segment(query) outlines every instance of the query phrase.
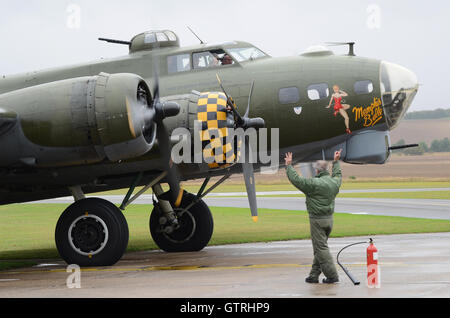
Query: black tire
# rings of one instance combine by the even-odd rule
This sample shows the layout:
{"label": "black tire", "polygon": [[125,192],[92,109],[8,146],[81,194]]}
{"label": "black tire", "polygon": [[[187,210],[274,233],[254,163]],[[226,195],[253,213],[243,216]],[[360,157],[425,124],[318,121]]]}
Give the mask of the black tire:
{"label": "black tire", "polygon": [[[169,253],[184,252],[195,252],[203,250],[207,246],[211,239],[213,233],[214,227],[213,217],[209,208],[203,200],[201,200],[187,211],[183,215],[179,220],[180,228],[170,234],[161,231],[162,226],[160,223],[160,219],[163,215],[158,205],[155,205],[150,218],[150,231],[153,239],[159,248]],[[180,208],[174,211],[181,210],[188,206],[195,198],[194,194],[184,193]]]}
{"label": "black tire", "polygon": [[[60,255],[68,264],[75,264],[81,267],[106,266],[111,266],[117,263],[121,258],[125,252],[128,245],[129,231],[127,222],[121,211],[112,203],[101,199],[91,198],[78,201],[67,208],[61,216],[57,224],[55,234],[56,245]],[[71,234],[71,239],[69,239],[69,230]]]}

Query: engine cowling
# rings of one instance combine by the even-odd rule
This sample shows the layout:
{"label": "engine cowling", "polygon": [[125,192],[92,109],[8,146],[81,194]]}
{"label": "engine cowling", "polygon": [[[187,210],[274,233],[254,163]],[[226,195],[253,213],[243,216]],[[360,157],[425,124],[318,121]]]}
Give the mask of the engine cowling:
{"label": "engine cowling", "polygon": [[[7,109],[13,109],[17,114],[21,129],[25,137],[32,145],[37,146],[44,152],[48,151],[53,152],[57,149],[75,148],[80,153],[79,158],[84,163],[100,162],[106,158],[111,161],[125,160],[143,155],[151,150],[154,144],[156,136],[155,111],[152,104],[150,91],[145,81],[136,74],[110,74],[102,73],[96,76],[69,79],[35,86],[0,95],[0,107]],[[16,156],[36,155],[36,149],[30,149]],[[67,154],[72,164],[78,164],[77,159],[74,155]],[[52,161],[43,157],[42,162]]]}

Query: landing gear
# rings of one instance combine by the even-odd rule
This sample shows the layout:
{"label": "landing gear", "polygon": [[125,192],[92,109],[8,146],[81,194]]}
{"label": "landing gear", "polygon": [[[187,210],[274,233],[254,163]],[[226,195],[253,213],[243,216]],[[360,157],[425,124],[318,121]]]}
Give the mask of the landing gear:
{"label": "landing gear", "polygon": [[203,200],[199,200],[195,205],[191,205],[196,199],[195,195],[184,192],[180,206],[173,209],[177,217],[177,224],[172,223],[163,211],[159,203],[156,203],[150,218],[150,231],[153,238],[158,247],[167,252],[192,252],[199,251],[206,247],[212,237],[213,231],[213,218],[209,208]]}
{"label": "landing gear", "polygon": [[63,213],[58,222],[55,233],[55,237],[56,245],[61,257],[69,264],[75,264],[82,267],[99,266],[111,266],[118,262],[123,255],[128,245],[129,233],[128,226],[125,218],[121,211],[113,204],[107,201],[100,199],[83,199],[74,203]]}

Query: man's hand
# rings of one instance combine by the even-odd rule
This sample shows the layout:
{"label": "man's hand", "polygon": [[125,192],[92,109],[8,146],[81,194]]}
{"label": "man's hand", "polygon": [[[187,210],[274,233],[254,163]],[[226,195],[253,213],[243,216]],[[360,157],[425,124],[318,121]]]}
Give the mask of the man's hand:
{"label": "man's hand", "polygon": [[341,155],[343,150],[341,149],[340,151],[336,151],[335,153],[334,160],[336,162],[340,160],[341,159]]}
{"label": "man's hand", "polygon": [[293,159],[293,154],[291,153],[287,153],[285,156],[285,160],[286,166],[288,166],[292,165]]}

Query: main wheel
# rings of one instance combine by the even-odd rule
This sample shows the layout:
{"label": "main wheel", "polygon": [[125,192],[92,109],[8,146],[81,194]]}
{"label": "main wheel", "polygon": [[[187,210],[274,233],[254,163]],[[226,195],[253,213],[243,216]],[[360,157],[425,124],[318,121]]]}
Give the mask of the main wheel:
{"label": "main wheel", "polygon": [[129,234],[127,222],[121,211],[113,204],[105,200],[92,198],[78,201],[67,208],[61,216],[57,224],[55,234],[56,245],[60,255],[68,264],[75,264],[82,267],[101,266],[111,266],[118,262],[124,254],[128,244]]}
{"label": "main wheel", "polygon": [[180,208],[173,209],[178,216],[179,226],[170,231],[166,230],[169,225],[160,208],[157,204],[151,213],[150,222],[150,231],[153,238],[158,247],[167,252],[193,252],[202,250],[207,246],[212,236],[214,227],[213,218],[209,208],[203,200],[201,200],[187,211],[180,216],[179,213],[196,199],[194,195],[185,192]]}

